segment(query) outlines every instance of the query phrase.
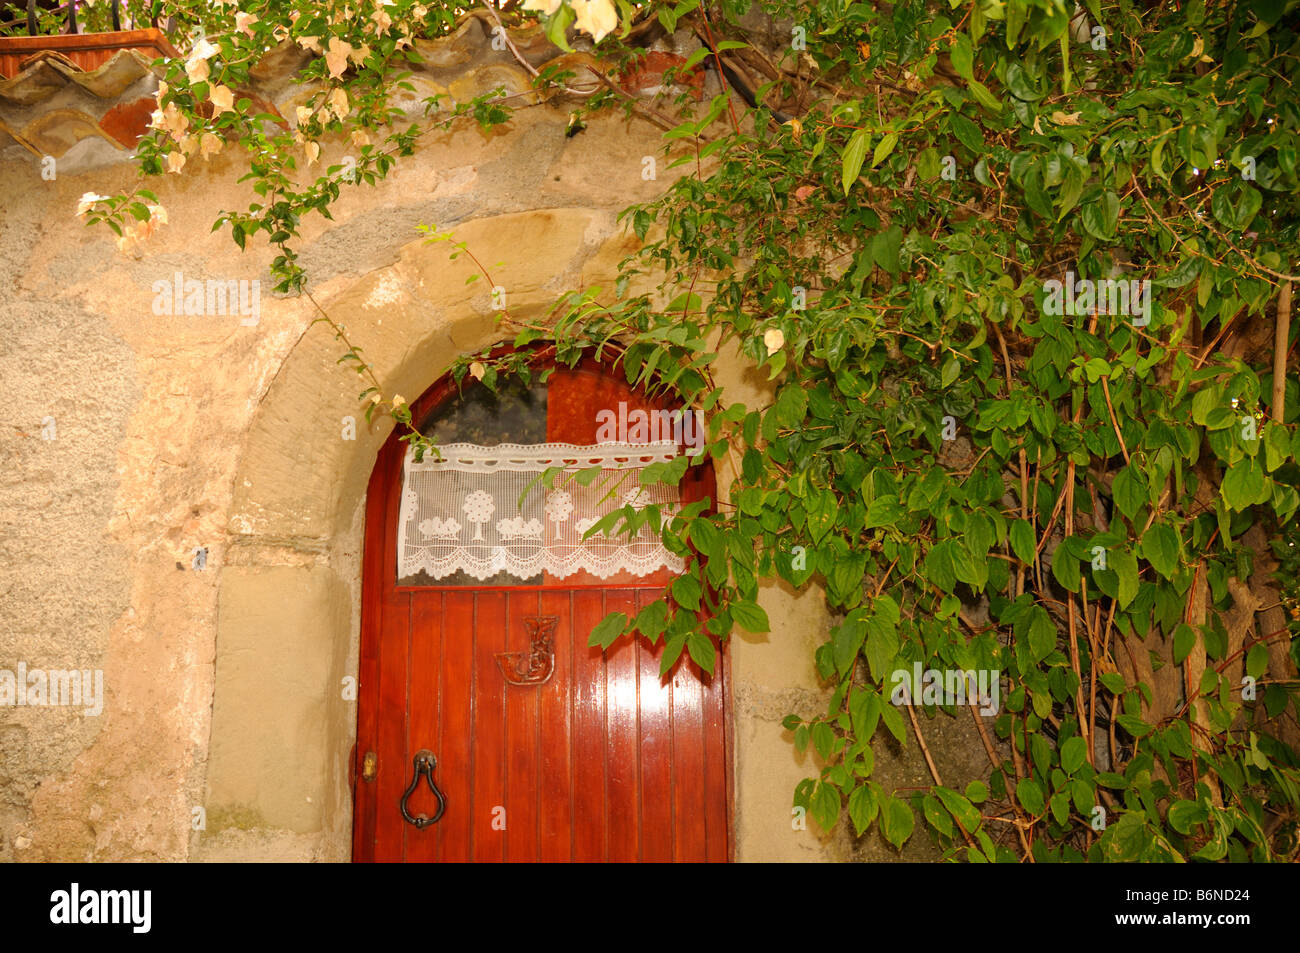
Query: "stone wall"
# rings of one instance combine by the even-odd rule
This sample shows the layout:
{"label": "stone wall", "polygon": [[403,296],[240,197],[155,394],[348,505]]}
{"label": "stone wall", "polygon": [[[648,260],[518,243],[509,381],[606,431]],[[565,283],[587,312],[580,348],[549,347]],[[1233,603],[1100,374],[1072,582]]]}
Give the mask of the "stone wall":
{"label": "stone wall", "polygon": [[[0,668],[103,669],[106,699],[98,717],[70,708],[0,708],[0,860],[348,860],[351,831],[348,756],[355,736],[355,707],[339,689],[356,672],[364,491],[387,427],[367,425],[357,403],[358,377],[336,362],[343,350],[306,299],[271,296],[270,251],[260,244],[244,253],[211,225],[221,209],[248,200],[238,161],[224,155],[153,184],[170,222],[135,250],[121,253],[106,228],[84,228],[74,214],[81,193],[129,190],[137,176],[129,161],[106,161],[98,144],[95,162],[66,161],[53,181],[42,178],[39,158],[12,147],[0,152],[0,170],[9,189],[0,218],[5,294],[0,300],[0,445],[6,462],[0,491]],[[539,314],[565,289],[611,285],[618,261],[635,245],[614,221],[623,206],[650,198],[667,184],[641,178],[643,156],[659,154],[660,130],[640,120],[606,116],[567,139],[565,109],[540,103],[489,134],[471,126],[425,139],[378,187],[345,189],[331,221],[309,219],[299,245],[314,299],[363,347],[387,392],[415,398],[443,374],[455,356],[499,340],[486,287],[466,283],[470,263],[449,260],[447,244],[425,244],[415,225],[449,227],[496,271],[516,315]],[[774,632],[733,639],[736,855],[739,860],[817,860],[893,856],[877,842],[796,829],[789,806],[794,785],[817,768],[814,754],[797,757],[779,720],[791,710],[813,715],[827,703],[811,661],[830,624],[820,594],[770,582],[761,595]],[[263,294],[259,320],[154,314],[153,282],[185,277],[259,280]],[[730,401],[766,402],[766,385],[732,355],[715,368]],[[968,726],[947,745],[958,760],[984,756]],[[896,764],[900,784],[924,782],[915,748]],[[45,418],[54,419],[53,440],[41,435]],[[339,146],[322,163],[341,161]]]}

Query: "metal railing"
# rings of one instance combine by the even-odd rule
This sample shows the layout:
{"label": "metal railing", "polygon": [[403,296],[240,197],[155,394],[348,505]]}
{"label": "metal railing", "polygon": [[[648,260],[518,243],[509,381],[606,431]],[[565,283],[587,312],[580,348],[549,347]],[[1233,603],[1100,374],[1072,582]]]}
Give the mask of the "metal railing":
{"label": "metal railing", "polygon": [[[72,0],[62,5],[50,8],[39,8],[36,0],[26,0],[26,19],[28,34],[32,36],[43,35],[39,29],[38,14],[56,14],[66,11],[67,27],[61,32],[65,35],[81,33],[77,20],[78,0]],[[111,18],[111,29],[116,32],[122,30],[121,19],[121,3],[117,0],[110,0]],[[21,18],[0,23],[0,29],[15,26],[21,22]],[[150,18],[150,26],[157,28],[159,24],[159,17],[155,15]],[[171,25],[164,24],[164,29]]]}

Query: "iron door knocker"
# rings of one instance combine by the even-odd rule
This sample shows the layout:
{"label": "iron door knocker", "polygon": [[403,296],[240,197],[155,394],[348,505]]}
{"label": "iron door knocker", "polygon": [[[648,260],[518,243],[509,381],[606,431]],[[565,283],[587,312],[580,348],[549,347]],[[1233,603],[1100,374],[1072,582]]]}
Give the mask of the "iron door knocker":
{"label": "iron door knocker", "polygon": [[[437,822],[443,816],[446,806],[446,799],[435,783],[433,777],[433,772],[436,767],[436,756],[430,751],[422,748],[413,758],[415,771],[413,779],[400,800],[400,807],[403,818],[418,829],[423,829]],[[438,802],[437,812],[431,818],[424,814],[412,816],[407,809],[408,800],[417,787],[423,773],[427,779],[428,785]]]}

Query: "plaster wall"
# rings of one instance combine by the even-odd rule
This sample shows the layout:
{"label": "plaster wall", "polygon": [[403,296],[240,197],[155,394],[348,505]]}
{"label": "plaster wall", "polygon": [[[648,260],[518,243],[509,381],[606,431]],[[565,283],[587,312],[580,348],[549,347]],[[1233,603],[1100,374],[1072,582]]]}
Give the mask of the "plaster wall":
{"label": "plaster wall", "polygon": [[[8,155],[2,169],[12,188],[0,217],[6,295],[0,303],[3,474],[0,493],[0,667],[103,669],[106,697],[102,715],[55,707],[0,708],[0,860],[347,860],[351,854],[348,759],[355,732],[355,704],[344,698],[344,679],[356,672],[363,503],[369,472],[388,430],[367,425],[356,401],[358,377],[336,362],[343,350],[307,299],[272,296],[266,247],[242,253],[210,223],[243,192],[236,164],[219,155],[200,171],[157,183],[170,223],[132,253],[118,251],[108,230],[84,228],[73,213],[80,194],[128,189],[136,173],[119,162],[42,180],[37,162]],[[377,188],[346,190],[330,221],[305,222],[302,262],[312,277],[311,294],[365,351],[387,390],[414,398],[445,372],[454,356],[499,339],[486,287],[467,283],[469,262],[449,260],[447,244],[424,244],[415,225],[449,227],[497,272],[515,314],[541,314],[560,291],[611,282],[618,262],[634,245],[614,221],[618,210],[666,185],[641,179],[642,159],[660,148],[657,129],[621,119],[596,120],[576,139],[564,138],[565,113],[539,106],[489,135],[473,129],[427,142]],[[775,629],[767,638],[734,640],[737,859],[827,859],[834,840],[791,828],[790,791],[814,767],[796,758],[779,718],[824,704],[809,660],[828,623],[816,591],[796,596],[773,584],[763,595]],[[261,281],[262,311],[255,327],[232,316],[155,316],[153,282],[183,276]],[[732,357],[717,368],[741,400],[762,400],[762,390]],[[55,440],[41,439],[44,418],[55,419]]]}

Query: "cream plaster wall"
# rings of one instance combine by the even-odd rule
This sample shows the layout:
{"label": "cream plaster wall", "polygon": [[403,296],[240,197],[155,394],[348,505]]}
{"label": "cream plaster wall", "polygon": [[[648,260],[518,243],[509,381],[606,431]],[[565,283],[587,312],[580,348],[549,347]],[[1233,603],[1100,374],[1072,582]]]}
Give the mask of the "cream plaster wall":
{"label": "cream plaster wall", "polygon": [[[348,860],[351,822],[346,764],[355,733],[355,704],[342,698],[343,678],[356,672],[363,495],[385,428],[367,426],[357,404],[358,377],[335,362],[343,350],[306,299],[272,296],[265,246],[241,254],[210,222],[246,192],[231,161],[221,158],[157,185],[171,222],[132,256],[117,251],[107,230],[83,228],[72,216],[80,193],[128,189],[135,171],[123,164],[43,182],[35,161],[4,161],[4,180],[12,184],[0,220],[6,294],[0,301],[0,443],[7,463],[0,491],[0,666],[102,667],[108,701],[97,719],[66,709],[0,709],[0,860]],[[378,188],[346,190],[330,221],[306,221],[301,246],[314,297],[366,352],[386,389],[413,399],[445,372],[454,356],[499,339],[484,283],[467,285],[468,261],[449,262],[447,244],[424,245],[413,229],[419,222],[449,227],[495,270],[516,314],[540,313],[566,288],[610,284],[616,263],[633,246],[614,222],[617,211],[665,186],[641,180],[642,157],[658,152],[658,129],[618,119],[596,120],[574,140],[563,137],[565,113],[545,106],[521,111],[509,127],[486,135],[472,129],[426,142]],[[791,825],[790,792],[816,765],[796,757],[779,720],[792,709],[811,715],[826,703],[810,661],[830,622],[815,590],[797,596],[774,582],[761,595],[775,628],[769,636],[733,640],[737,858],[743,860],[846,860],[859,850],[843,832],[827,838]],[[261,322],[248,328],[232,317],[154,316],[152,283],[179,270],[187,277],[261,280]],[[716,368],[732,400],[762,401],[764,387],[726,356]],[[40,440],[40,421],[48,414],[58,422],[57,440]],[[356,440],[343,440],[344,417],[356,418]],[[206,569],[191,567],[198,546],[208,549]]]}

